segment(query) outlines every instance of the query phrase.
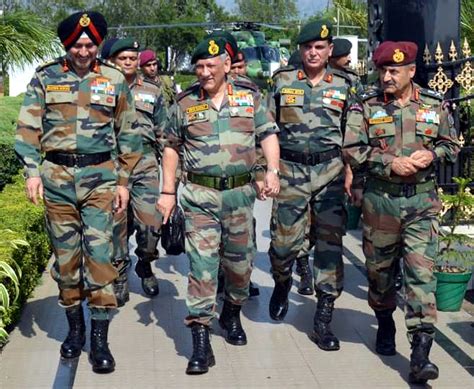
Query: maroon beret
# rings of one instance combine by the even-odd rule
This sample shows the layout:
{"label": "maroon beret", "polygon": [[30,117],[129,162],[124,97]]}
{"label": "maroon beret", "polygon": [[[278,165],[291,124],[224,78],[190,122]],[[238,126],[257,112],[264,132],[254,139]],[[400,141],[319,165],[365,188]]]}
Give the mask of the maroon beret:
{"label": "maroon beret", "polygon": [[400,66],[410,64],[416,61],[416,59],[418,48],[417,44],[413,42],[403,41],[398,42],[390,41],[385,41],[378,46],[373,55],[373,62],[377,67],[388,66]]}
{"label": "maroon beret", "polygon": [[97,46],[101,44],[107,33],[107,24],[105,18],[101,13],[92,11],[84,11],[75,13],[62,21],[58,26],[57,33],[67,52],[79,39],[82,33],[86,33],[88,36]]}
{"label": "maroon beret", "polygon": [[156,55],[154,51],[149,49],[145,50],[140,53],[140,67],[144,66],[144,65],[153,60],[156,60]]}

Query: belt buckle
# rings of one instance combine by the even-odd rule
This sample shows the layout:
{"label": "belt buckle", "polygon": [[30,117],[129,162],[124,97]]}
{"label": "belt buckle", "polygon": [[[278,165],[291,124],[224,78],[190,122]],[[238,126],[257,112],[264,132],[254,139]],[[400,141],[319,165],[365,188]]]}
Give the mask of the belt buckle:
{"label": "belt buckle", "polygon": [[229,189],[229,178],[227,177],[221,177],[221,179],[220,183],[219,188],[221,191]]}
{"label": "belt buckle", "polygon": [[416,193],[416,185],[414,184],[404,184],[402,189],[404,197],[411,197],[415,195]]}
{"label": "belt buckle", "polygon": [[304,155],[305,157],[305,165],[314,165],[313,158],[314,160],[314,154],[306,154]]}

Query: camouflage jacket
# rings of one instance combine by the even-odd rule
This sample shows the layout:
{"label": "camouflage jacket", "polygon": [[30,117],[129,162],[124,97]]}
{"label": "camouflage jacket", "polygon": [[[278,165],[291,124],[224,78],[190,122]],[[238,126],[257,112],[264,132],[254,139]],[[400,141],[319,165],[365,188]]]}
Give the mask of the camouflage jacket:
{"label": "camouflage jacket", "polygon": [[415,150],[432,150],[438,158],[453,162],[459,150],[456,133],[451,116],[443,106],[441,95],[428,89],[424,89],[413,83],[413,91],[410,103],[402,108],[392,96],[383,93],[382,89],[373,89],[365,94],[361,95],[362,102],[352,104],[349,108],[347,120],[348,126],[344,142],[344,160],[351,165],[355,174],[362,176],[372,175],[391,182],[402,183],[419,183],[433,177],[434,169],[434,164],[410,176],[404,177],[395,175],[391,170],[391,163],[395,157],[410,156]]}
{"label": "camouflage jacket", "polygon": [[165,146],[173,148],[178,151],[182,148],[184,161],[184,169],[189,172],[213,176],[230,176],[250,172],[255,168],[256,160],[256,142],[271,134],[277,133],[278,129],[267,113],[259,92],[251,83],[241,80],[232,81],[229,77],[227,84],[227,92],[218,111],[203,89],[196,83],[176,97],[177,101],[171,109],[165,132]]}
{"label": "camouflage jacket", "polygon": [[167,115],[167,111],[163,94],[161,88],[153,82],[138,75],[135,80],[130,86],[134,98],[137,115],[137,121],[144,144],[149,144],[158,149],[160,144],[160,140],[163,135],[163,130],[166,123]]}
{"label": "camouflage jacket", "polygon": [[85,154],[114,151],[117,146],[120,166],[119,173],[119,184],[126,185],[131,171],[141,156],[142,145],[138,131],[134,130],[135,112],[133,98],[122,72],[98,60],[92,70],[81,79],[74,71],[71,71],[64,57],[38,68],[29,85],[19,115],[15,147],[15,151],[24,164],[27,177],[38,177],[41,160],[41,153],[51,151]]}
{"label": "camouflage jacket", "polygon": [[302,69],[289,66],[277,71],[273,77],[273,87],[269,97],[269,109],[272,116],[278,124],[280,131],[280,148],[298,152],[312,153],[326,151],[337,147],[342,148],[344,128],[341,128],[344,121],[345,111],[351,96],[349,77],[341,72],[328,68],[325,75],[318,85],[313,86]]}
{"label": "camouflage jacket", "polygon": [[145,77],[145,80],[149,80],[153,82],[159,86],[162,92],[163,97],[167,107],[168,108],[172,106],[175,100],[176,96],[176,86],[174,81],[172,77],[167,75],[158,75],[153,78]]}

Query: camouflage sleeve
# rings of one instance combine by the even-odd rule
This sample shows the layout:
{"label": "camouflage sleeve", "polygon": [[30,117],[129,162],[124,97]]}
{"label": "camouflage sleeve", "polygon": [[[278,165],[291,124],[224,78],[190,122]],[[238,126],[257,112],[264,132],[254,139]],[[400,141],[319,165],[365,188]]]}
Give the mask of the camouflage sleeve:
{"label": "camouflage sleeve", "polygon": [[178,103],[174,103],[170,109],[167,121],[165,127],[164,131],[163,144],[163,148],[168,147],[172,148],[179,153],[183,142],[182,125],[181,127],[182,119],[182,115],[181,110]]}
{"label": "camouflage sleeve", "polygon": [[114,124],[115,134],[117,141],[118,160],[120,167],[118,174],[118,185],[127,185],[129,177],[133,169],[141,157],[142,153],[142,139],[138,130],[134,100],[130,90],[124,78],[122,84],[119,85],[119,90],[117,96],[117,103],[114,116]]}
{"label": "camouflage sleeve", "polygon": [[460,145],[459,145],[453,118],[449,110],[447,103],[444,103],[440,108],[440,123],[438,131],[438,136],[435,142],[433,151],[439,159],[445,159],[450,162],[454,162],[460,150]]}
{"label": "camouflage sleeve", "polygon": [[43,132],[42,120],[45,108],[45,101],[44,90],[39,79],[38,74],[35,74],[28,86],[20,112],[17,127],[15,142],[15,153],[25,168],[25,174],[27,178],[40,176],[39,169],[41,161],[41,139]]}
{"label": "camouflage sleeve", "polygon": [[163,149],[162,144],[162,139],[164,135],[164,130],[167,120],[167,113],[168,111],[166,102],[163,94],[157,95],[157,100],[154,109],[153,117],[153,121],[155,128],[157,151],[161,157]]}
{"label": "camouflage sleeve", "polygon": [[272,85],[271,89],[267,94],[267,104],[266,102],[268,112],[273,121],[277,122],[277,118],[276,113],[277,109],[275,101],[276,85],[274,81],[272,81]]}
{"label": "camouflage sleeve", "polygon": [[271,114],[267,111],[265,103],[261,98],[260,93],[254,93],[254,123],[258,140],[260,141],[269,135],[274,134],[278,134],[279,130]]}

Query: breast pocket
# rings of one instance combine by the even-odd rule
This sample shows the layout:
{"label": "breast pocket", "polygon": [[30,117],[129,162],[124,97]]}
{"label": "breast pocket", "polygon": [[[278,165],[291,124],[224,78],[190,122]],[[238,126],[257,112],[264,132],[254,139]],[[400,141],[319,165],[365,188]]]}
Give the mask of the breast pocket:
{"label": "breast pocket", "polygon": [[369,142],[372,147],[380,147],[384,149],[390,146],[394,146],[396,130],[395,129],[395,125],[392,121],[392,123],[385,123],[375,124],[369,125]]}
{"label": "breast pocket", "polygon": [[280,123],[303,123],[303,115],[304,95],[281,94],[279,104],[280,109],[279,118]]}
{"label": "breast pocket", "polygon": [[114,109],[116,105],[116,100],[115,95],[97,94],[91,94],[90,101],[90,119],[91,123],[102,125],[108,124],[112,121],[114,114]]}
{"label": "breast pocket", "polygon": [[212,136],[214,133],[213,127],[210,121],[210,115],[208,110],[205,111],[188,113],[185,114],[184,123],[186,129],[187,135],[191,138],[198,138]]}
{"label": "breast pocket", "polygon": [[136,101],[135,104],[137,110],[145,113],[151,115],[153,115],[154,109],[154,104],[141,101]]}
{"label": "breast pocket", "polygon": [[73,94],[67,93],[50,92],[46,94],[45,99],[46,111],[45,116],[48,121],[66,121],[70,119],[75,113],[75,99]]}
{"label": "breast pocket", "polygon": [[416,137],[418,142],[422,143],[424,147],[431,149],[435,140],[438,136],[438,124],[422,122],[416,121]]}
{"label": "breast pocket", "polygon": [[254,106],[241,106],[237,107],[229,107],[230,123],[231,127],[237,131],[247,133],[254,132]]}

